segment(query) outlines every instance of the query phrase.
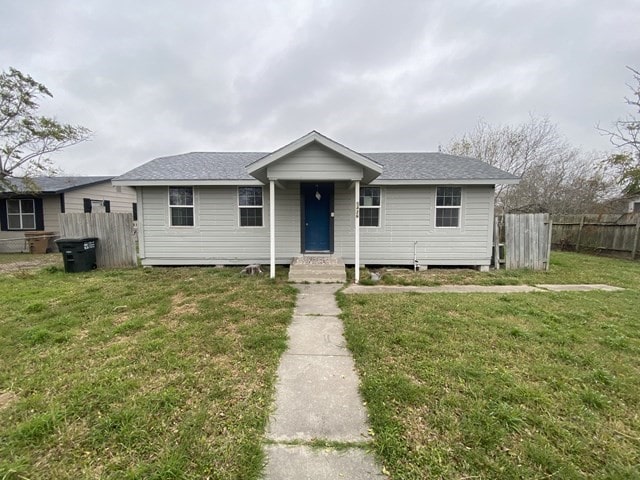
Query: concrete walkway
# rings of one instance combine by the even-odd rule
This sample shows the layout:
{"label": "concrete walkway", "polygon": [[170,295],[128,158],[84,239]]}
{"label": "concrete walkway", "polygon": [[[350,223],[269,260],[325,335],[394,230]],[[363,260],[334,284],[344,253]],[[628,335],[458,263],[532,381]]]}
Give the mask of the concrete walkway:
{"label": "concrete walkway", "polygon": [[623,288],[602,284],[539,284],[534,286],[526,285],[491,285],[487,286],[475,285],[458,285],[426,286],[398,286],[376,285],[372,286],[356,285],[351,285],[342,291],[346,294],[368,294],[391,293],[404,293],[408,292],[423,293],[516,293],[539,292],[593,291],[596,290],[613,292],[614,291],[623,291]]}
{"label": "concrete walkway", "polygon": [[[335,300],[335,293],[342,284],[307,284],[295,286],[300,290],[292,323],[289,328],[289,346],[281,361],[276,388],[276,407],[267,429],[267,439],[271,442],[264,447],[267,457],[264,480],[305,479],[311,480],[350,479],[357,480],[385,478],[372,456],[362,448],[362,444],[369,441],[367,418],[358,390],[359,382],[350,352],[346,349],[342,323],[337,317],[340,311]],[[349,448],[319,448],[308,445],[314,440],[352,444]]]}

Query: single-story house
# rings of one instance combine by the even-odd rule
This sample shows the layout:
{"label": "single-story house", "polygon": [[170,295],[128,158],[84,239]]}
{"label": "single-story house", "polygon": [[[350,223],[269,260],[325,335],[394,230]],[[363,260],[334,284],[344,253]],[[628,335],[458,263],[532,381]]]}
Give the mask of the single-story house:
{"label": "single-story house", "polygon": [[[29,242],[25,241],[25,235],[34,235],[38,232],[44,232],[53,237],[59,235],[60,227],[58,213],[122,212],[133,213],[135,218],[137,214],[136,193],[132,187],[111,185],[112,176],[75,176],[51,177],[37,177],[30,179],[29,185],[16,179],[13,190],[5,188],[0,192],[0,252],[22,252],[29,251]],[[50,248],[55,247],[50,243]]]}
{"label": "single-story house", "polygon": [[195,152],[154,159],[114,179],[113,185],[135,187],[137,192],[139,253],[143,265],[216,265],[269,264],[271,276],[275,274],[275,264],[290,264],[295,257],[306,254],[333,255],[341,257],[347,265],[461,265],[489,269],[492,255],[495,184],[517,184],[517,177],[476,159],[438,153],[359,153],[313,130],[308,134],[273,152]]}

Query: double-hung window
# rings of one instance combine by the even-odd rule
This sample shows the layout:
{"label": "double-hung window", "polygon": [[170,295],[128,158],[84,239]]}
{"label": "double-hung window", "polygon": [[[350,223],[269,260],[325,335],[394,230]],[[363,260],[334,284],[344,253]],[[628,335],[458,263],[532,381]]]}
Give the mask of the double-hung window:
{"label": "double-hung window", "polygon": [[169,187],[169,197],[170,225],[173,227],[187,227],[194,226],[194,196],[193,187]]}
{"label": "double-hung window", "polygon": [[248,187],[238,187],[239,222],[241,227],[263,227],[263,194],[262,187],[258,186],[252,186]]}
{"label": "double-hung window", "polygon": [[7,225],[9,230],[36,230],[36,222],[35,203],[33,199],[9,199],[6,201],[7,213]]}
{"label": "double-hung window", "polygon": [[378,227],[380,224],[380,187],[372,187],[369,186],[360,188],[359,211],[359,225],[365,227]]}
{"label": "double-hung window", "polygon": [[461,199],[462,187],[437,187],[436,196],[436,216],[435,227],[459,227],[460,225]]}

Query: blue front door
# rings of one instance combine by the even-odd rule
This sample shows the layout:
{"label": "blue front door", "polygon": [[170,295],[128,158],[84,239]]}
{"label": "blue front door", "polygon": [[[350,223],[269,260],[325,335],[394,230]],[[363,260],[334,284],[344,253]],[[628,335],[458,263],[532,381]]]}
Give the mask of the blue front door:
{"label": "blue front door", "polygon": [[303,252],[330,252],[332,249],[332,220],[331,216],[333,200],[333,183],[301,183],[301,193],[303,206],[302,210],[303,214],[302,222],[304,227],[303,232]]}

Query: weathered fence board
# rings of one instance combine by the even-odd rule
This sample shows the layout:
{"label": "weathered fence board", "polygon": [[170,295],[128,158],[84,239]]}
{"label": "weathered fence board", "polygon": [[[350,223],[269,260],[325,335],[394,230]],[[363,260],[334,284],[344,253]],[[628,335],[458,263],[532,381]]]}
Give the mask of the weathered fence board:
{"label": "weathered fence board", "polygon": [[506,269],[528,268],[538,270],[543,270],[549,268],[551,222],[548,214],[507,214],[505,218],[505,265]]}
{"label": "weathered fence board", "polygon": [[553,231],[552,242],[556,248],[579,250],[582,249],[608,251],[614,253],[629,253],[632,259],[638,255],[638,240],[640,228],[640,214],[604,215],[587,214],[583,215],[553,215]]}
{"label": "weathered fence board", "polygon": [[68,214],[59,214],[61,230],[60,234],[61,238],[97,237],[96,260],[98,267],[128,267],[137,265],[134,227],[133,222],[133,217],[131,213],[72,213]]}

